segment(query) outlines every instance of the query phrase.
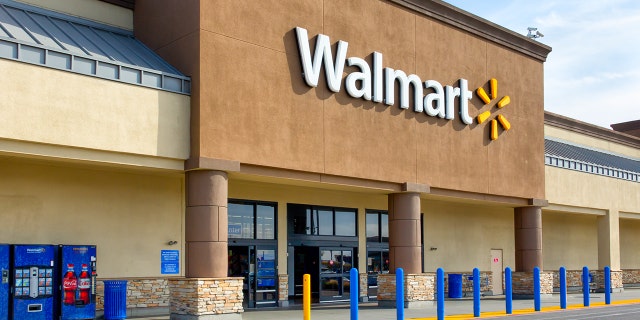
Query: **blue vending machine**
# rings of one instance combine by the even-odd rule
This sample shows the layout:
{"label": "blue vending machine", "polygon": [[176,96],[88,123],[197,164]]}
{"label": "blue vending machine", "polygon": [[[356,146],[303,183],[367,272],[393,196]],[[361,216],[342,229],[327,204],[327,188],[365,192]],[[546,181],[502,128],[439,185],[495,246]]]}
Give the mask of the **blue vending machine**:
{"label": "blue vending machine", "polygon": [[0,320],[8,320],[9,310],[10,284],[10,246],[7,244],[0,244],[0,269],[1,273],[0,290]]}
{"label": "blue vending machine", "polygon": [[13,272],[12,315],[12,319],[17,320],[54,320],[54,282],[56,263],[56,246],[52,245],[13,245]]}
{"label": "blue vending machine", "polygon": [[62,283],[59,304],[60,302],[60,319],[64,320],[69,319],[94,319],[96,311],[95,295],[96,291],[96,246],[92,245],[59,245],[60,263],[59,275]]}

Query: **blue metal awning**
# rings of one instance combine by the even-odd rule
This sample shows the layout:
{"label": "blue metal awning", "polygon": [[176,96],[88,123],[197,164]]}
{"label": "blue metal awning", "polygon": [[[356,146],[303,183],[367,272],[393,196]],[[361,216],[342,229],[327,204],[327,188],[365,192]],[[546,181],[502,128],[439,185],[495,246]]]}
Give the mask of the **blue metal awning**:
{"label": "blue metal awning", "polygon": [[105,25],[6,0],[1,0],[0,5],[0,57],[93,76],[170,91],[190,94],[190,78],[183,75],[134,37],[131,32]]}

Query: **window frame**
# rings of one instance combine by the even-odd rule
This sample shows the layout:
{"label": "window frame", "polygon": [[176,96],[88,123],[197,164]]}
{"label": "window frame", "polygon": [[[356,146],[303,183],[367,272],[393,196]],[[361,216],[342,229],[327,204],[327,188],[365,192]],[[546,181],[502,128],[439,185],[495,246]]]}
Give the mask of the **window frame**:
{"label": "window frame", "polygon": [[[277,240],[278,236],[278,203],[274,202],[240,199],[228,199],[228,204],[251,205],[253,210],[253,238],[246,238],[242,237],[238,238],[232,238],[227,235],[228,241],[253,240],[259,240],[270,241]],[[273,238],[258,238],[258,206],[265,206],[273,208]],[[228,222],[230,221],[229,217],[230,211],[228,210],[227,214],[228,218]]]}

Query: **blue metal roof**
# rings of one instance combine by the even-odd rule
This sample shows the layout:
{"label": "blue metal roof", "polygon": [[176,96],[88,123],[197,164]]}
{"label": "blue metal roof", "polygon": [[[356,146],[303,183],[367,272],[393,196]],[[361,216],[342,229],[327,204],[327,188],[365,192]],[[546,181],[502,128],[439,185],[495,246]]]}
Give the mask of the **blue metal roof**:
{"label": "blue metal roof", "polygon": [[92,76],[186,94],[190,94],[190,78],[183,75],[134,37],[131,32],[106,25],[61,14],[7,0],[1,0],[0,5],[0,57],[79,73]]}
{"label": "blue metal roof", "polygon": [[584,148],[552,140],[545,139],[545,154],[560,157],[571,160],[577,160],[582,162],[594,164],[611,168],[619,169],[632,172],[640,173],[640,160],[628,158],[607,153]]}
{"label": "blue metal roof", "polygon": [[579,146],[548,138],[545,138],[545,165],[579,171],[598,175],[602,175],[619,179],[640,182],[640,159],[623,156]]}

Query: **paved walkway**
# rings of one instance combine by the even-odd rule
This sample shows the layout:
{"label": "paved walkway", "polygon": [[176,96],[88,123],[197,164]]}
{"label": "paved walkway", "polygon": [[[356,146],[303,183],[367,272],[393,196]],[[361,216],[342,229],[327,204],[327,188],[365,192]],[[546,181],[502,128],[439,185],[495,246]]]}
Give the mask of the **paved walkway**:
{"label": "paved walkway", "polygon": [[[294,319],[299,320],[303,318],[301,306],[295,306],[285,309],[270,309],[248,310],[243,313],[242,320],[283,320]],[[349,305],[318,304],[312,306],[311,315],[312,320],[345,320],[350,318]],[[445,301],[445,313],[446,319],[468,319],[473,318],[473,300],[465,298]],[[397,320],[396,309],[390,308],[379,308],[376,303],[364,303],[359,306],[359,318],[365,320]],[[506,317],[504,296],[494,296],[492,297],[482,297],[480,306],[482,318],[497,317]],[[624,293],[612,293],[612,304],[637,304],[640,309],[640,289],[625,289]],[[432,306],[418,309],[405,309],[405,319],[423,320],[436,319],[437,309],[434,302]],[[559,309],[559,294],[554,294],[541,298],[542,313]],[[533,300],[513,300],[513,307],[514,314],[533,313]],[[583,308],[583,297],[581,293],[574,293],[567,295],[568,308]],[[605,306],[604,299],[604,293],[591,293],[590,298],[591,309]],[[167,320],[169,316],[158,316],[160,317],[136,318],[142,320]]]}

